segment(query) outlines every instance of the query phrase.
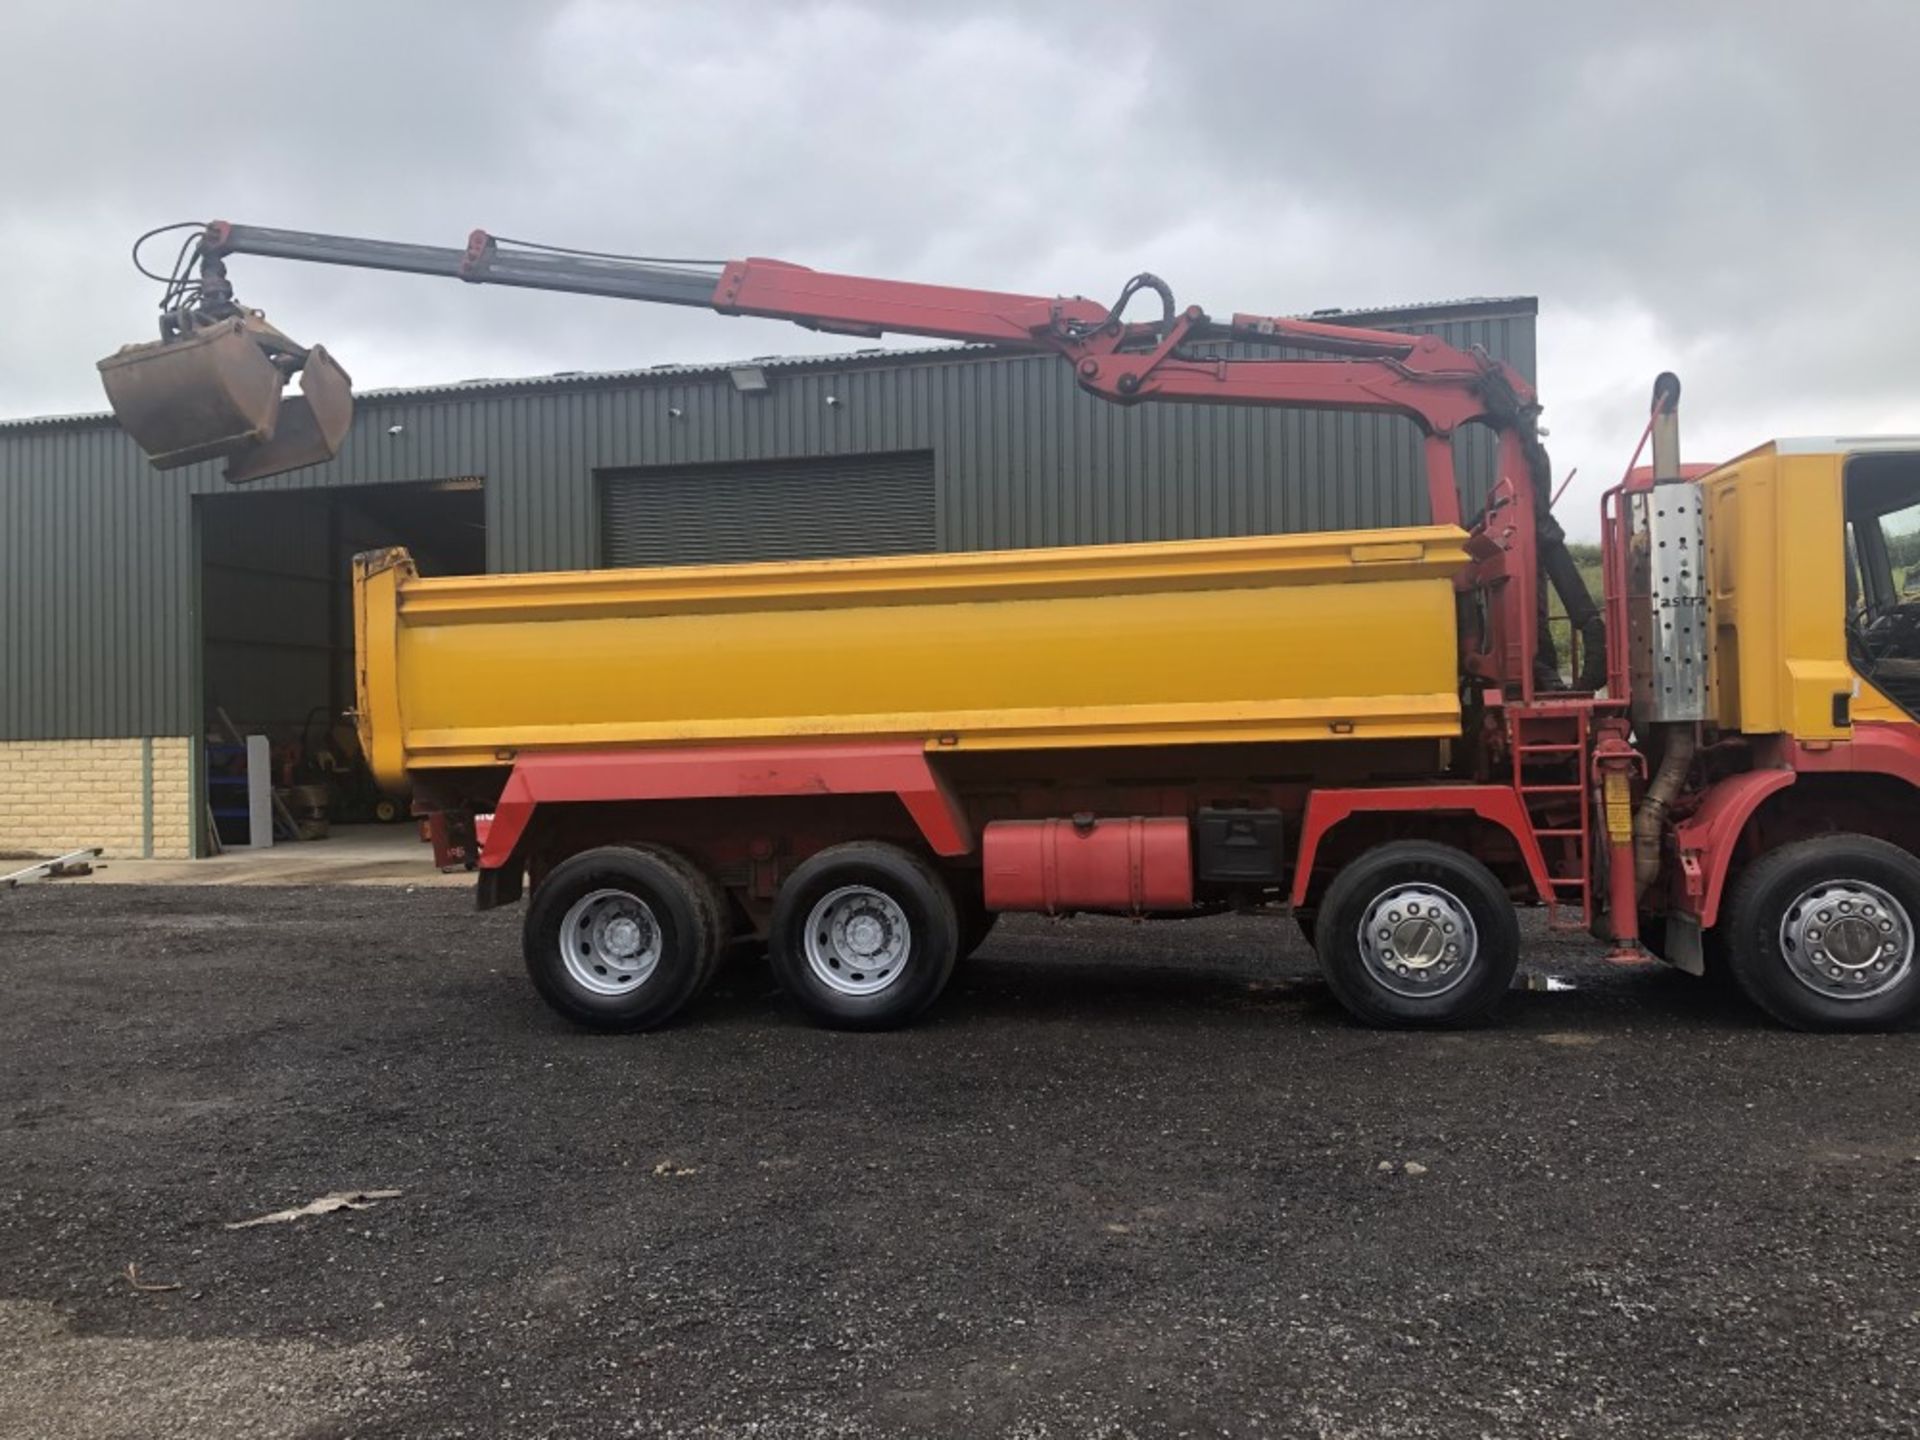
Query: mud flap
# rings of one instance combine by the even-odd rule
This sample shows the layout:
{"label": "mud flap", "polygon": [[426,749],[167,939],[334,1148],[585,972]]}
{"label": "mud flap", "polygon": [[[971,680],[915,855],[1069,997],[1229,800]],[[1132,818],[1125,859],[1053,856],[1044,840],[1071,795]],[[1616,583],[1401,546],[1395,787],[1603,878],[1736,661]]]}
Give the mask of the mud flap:
{"label": "mud flap", "polygon": [[1699,977],[1705,974],[1703,934],[1698,917],[1675,911],[1667,914],[1662,959],[1686,973]]}

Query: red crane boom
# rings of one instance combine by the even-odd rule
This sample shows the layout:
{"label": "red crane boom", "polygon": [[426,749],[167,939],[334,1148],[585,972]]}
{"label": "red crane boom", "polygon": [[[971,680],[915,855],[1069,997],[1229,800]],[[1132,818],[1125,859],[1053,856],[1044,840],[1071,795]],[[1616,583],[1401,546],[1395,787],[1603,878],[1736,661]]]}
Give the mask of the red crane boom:
{"label": "red crane boom", "polygon": [[[1242,312],[1218,321],[1196,306],[1179,307],[1168,284],[1150,273],[1133,277],[1110,307],[1081,297],[1047,297],[836,274],[770,259],[686,261],[570,250],[499,238],[479,229],[458,249],[215,222],[195,229],[165,285],[160,340],[125,349],[100,364],[110,401],[128,432],[161,467],[224,456],[230,481],[250,480],[332,458],[351,423],[351,383],[321,347],[301,347],[234,299],[225,258],[247,255],[455,278],[463,281],[709,308],[720,313],[784,320],[823,332],[872,338],[906,334],[1058,354],[1087,392],[1121,405],[1152,400],[1338,410],[1403,416],[1422,432],[1426,483],[1434,523],[1463,523],[1451,439],[1464,424],[1484,423],[1498,435],[1498,477],[1475,529],[1476,585],[1502,595],[1470,672],[1530,691],[1558,672],[1542,627],[1541,562],[1587,640],[1589,657],[1604,657],[1597,614],[1548,512],[1549,465],[1537,437],[1535,391],[1514,369],[1478,350],[1462,351],[1437,338]],[[1126,311],[1143,291],[1159,300],[1158,317],[1129,320]],[[281,402],[280,387],[297,374],[304,394]]]}

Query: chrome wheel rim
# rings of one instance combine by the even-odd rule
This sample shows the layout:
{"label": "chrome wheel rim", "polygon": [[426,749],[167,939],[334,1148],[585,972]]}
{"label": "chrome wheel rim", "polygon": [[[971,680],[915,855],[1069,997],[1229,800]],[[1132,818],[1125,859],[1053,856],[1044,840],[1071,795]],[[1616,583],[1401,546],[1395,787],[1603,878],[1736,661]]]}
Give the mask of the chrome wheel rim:
{"label": "chrome wheel rim", "polygon": [[1824,998],[1846,1002],[1869,999],[1884,994],[1907,978],[1914,960],[1914,930],[1906,910],[1894,897],[1880,887],[1855,879],[1838,879],[1809,886],[1788,907],[1780,924],[1779,943],[1790,973],[1803,986]]}
{"label": "chrome wheel rim", "polygon": [[638,990],[656,972],[665,942],[652,908],[632,893],[616,889],[599,889],[584,896],[568,909],[560,928],[558,944],[563,965],[570,979],[584,990],[599,996],[621,996]]}
{"label": "chrome wheel rim", "polygon": [[855,885],[839,887],[822,897],[808,914],[803,947],[809,970],[820,983],[839,994],[856,997],[873,995],[893,985],[904,972],[912,951],[910,926],[905,912],[890,896],[870,886]]}
{"label": "chrome wheel rim", "polygon": [[1432,884],[1406,884],[1384,891],[1368,908],[1358,927],[1359,952],[1369,977],[1393,994],[1406,998],[1425,999],[1446,994],[1466,979],[1477,957],[1478,934],[1466,905],[1448,890]]}

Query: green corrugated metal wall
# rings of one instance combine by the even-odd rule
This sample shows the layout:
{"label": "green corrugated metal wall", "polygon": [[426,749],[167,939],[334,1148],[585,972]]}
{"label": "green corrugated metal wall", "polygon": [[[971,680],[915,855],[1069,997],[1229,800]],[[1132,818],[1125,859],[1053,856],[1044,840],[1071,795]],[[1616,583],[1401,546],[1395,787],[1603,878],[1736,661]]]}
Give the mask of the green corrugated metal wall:
{"label": "green corrugated metal wall", "polygon": [[[596,473],[604,469],[929,449],[936,459],[937,539],[941,549],[1002,548],[1357,527],[1420,520],[1426,511],[1412,426],[1358,416],[1155,404],[1123,409],[1084,396],[1058,359],[965,353],[862,356],[769,367],[770,392],[738,395],[724,372],[462,388],[363,400],[351,438],[333,463],[251,486],[252,491],[484,476],[489,568],[510,571],[588,567],[598,552]],[[191,734],[197,637],[194,496],[232,494],[211,464],[157,474],[110,424],[88,420],[0,426],[0,740]],[[1437,332],[1454,345],[1476,345],[1534,375],[1534,304],[1526,301],[1410,313],[1392,328]],[[1476,435],[1466,449],[1483,463],[1487,448]]]}
{"label": "green corrugated metal wall", "polygon": [[926,553],[938,550],[938,505],[933,452],[922,450],[606,471],[600,478],[599,545],[595,563],[613,567],[719,564],[758,560],[821,559]]}

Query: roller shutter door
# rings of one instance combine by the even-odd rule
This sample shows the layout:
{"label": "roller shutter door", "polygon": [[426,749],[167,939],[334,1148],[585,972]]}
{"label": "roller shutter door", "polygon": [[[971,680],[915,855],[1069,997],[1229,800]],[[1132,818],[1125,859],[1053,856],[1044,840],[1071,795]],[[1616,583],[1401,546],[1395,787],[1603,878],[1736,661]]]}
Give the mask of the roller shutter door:
{"label": "roller shutter door", "polygon": [[619,567],[923,553],[936,549],[933,457],[929,451],[665,468],[603,473],[600,488],[600,546],[603,565]]}

